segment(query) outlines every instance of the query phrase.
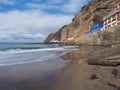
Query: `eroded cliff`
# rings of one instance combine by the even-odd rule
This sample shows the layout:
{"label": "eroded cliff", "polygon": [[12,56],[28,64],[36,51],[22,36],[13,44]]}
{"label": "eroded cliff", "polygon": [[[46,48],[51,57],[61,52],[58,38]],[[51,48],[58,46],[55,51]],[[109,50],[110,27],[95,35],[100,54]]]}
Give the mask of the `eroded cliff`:
{"label": "eroded cliff", "polygon": [[49,35],[45,41],[45,42],[49,42],[53,39],[58,40],[64,43],[67,42],[74,40],[76,40],[76,38],[81,37],[83,37],[84,36],[86,31],[88,31],[90,27],[92,24],[101,22],[104,16],[108,14],[111,10],[113,10],[114,7],[116,7],[115,0],[92,0],[92,1],[87,4],[88,5],[83,6],[80,12],[76,14],[72,21],[72,23],[70,23],[70,24],[63,27],[55,33]]}

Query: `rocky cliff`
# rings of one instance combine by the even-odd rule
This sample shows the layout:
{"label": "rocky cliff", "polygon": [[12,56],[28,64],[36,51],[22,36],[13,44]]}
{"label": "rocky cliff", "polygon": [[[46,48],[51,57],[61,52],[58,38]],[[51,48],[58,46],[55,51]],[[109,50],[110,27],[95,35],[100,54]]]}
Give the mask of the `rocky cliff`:
{"label": "rocky cliff", "polygon": [[57,31],[58,32],[52,33],[49,35],[48,36],[45,41],[45,43],[48,43],[54,39],[55,40],[61,41],[61,37],[62,31],[67,25],[64,26]]}
{"label": "rocky cliff", "polygon": [[63,27],[55,33],[49,35],[45,41],[45,42],[49,42],[53,39],[58,40],[64,43],[65,42],[70,40],[74,40],[79,37],[83,37],[85,32],[89,29],[92,24],[96,23],[101,22],[104,16],[108,14],[111,10],[113,10],[114,7],[116,7],[115,0],[92,0],[92,1],[87,4],[88,5],[83,6],[80,12],[75,15],[72,21],[72,23],[70,23],[70,24]]}

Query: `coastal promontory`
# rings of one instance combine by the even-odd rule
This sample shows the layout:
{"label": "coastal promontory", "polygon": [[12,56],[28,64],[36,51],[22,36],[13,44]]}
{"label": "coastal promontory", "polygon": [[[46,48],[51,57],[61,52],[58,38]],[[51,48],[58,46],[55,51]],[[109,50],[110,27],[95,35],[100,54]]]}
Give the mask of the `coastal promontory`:
{"label": "coastal promontory", "polygon": [[[104,40],[105,35],[106,37],[106,32],[110,35],[111,33],[112,32],[108,32],[106,31],[112,31],[118,29],[118,26],[117,28],[113,28],[109,30],[104,31],[100,33],[98,33],[95,35],[90,36],[86,36],[85,33],[86,32],[90,29],[91,25],[102,22],[103,18],[104,17],[112,11],[113,11],[114,8],[116,8],[116,0],[92,0],[92,1],[87,4],[88,5],[83,6],[81,10],[76,14],[72,20],[72,22],[70,24],[66,25],[61,28],[56,32],[49,35],[45,41],[46,43],[49,42],[54,41],[52,40],[57,40],[63,43],[70,44],[74,44],[72,43],[79,44],[89,44],[93,43],[98,44],[98,43],[105,44],[106,39]],[[100,41],[95,41],[96,39]],[[119,32],[118,30],[117,34]],[[114,42],[114,41],[115,40],[111,41]],[[89,40],[92,39],[91,41]],[[111,39],[111,36],[110,37]]]}

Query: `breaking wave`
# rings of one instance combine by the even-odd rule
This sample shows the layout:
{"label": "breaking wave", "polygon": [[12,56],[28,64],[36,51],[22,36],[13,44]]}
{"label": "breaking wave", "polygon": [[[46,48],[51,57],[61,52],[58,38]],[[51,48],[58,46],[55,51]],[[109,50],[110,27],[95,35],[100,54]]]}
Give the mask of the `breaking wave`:
{"label": "breaking wave", "polygon": [[35,62],[49,60],[53,60],[51,59],[59,57],[68,52],[72,50],[77,50],[78,48],[79,47],[71,46],[63,46],[61,47],[49,48],[29,49],[18,49],[2,50],[0,52],[0,66],[12,65],[21,64]]}

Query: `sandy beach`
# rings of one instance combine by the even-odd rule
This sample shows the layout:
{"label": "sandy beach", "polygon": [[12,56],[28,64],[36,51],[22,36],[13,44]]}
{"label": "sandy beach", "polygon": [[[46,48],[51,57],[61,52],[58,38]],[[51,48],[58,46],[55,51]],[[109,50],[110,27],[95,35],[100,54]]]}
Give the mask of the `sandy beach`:
{"label": "sandy beach", "polygon": [[55,58],[54,60],[50,60],[37,62],[22,64],[18,65],[20,64],[15,65],[5,66],[0,67],[0,90],[49,90],[51,87],[54,81],[57,77],[58,75],[65,66],[67,62],[62,60],[61,58]]}
{"label": "sandy beach", "polygon": [[75,51],[68,53],[62,57],[65,60],[71,60],[73,61],[69,64],[68,64],[59,77],[56,81],[52,90],[120,90],[120,66],[110,66],[92,65],[88,65],[87,61],[90,60],[102,59],[109,58],[115,58],[112,60],[120,60],[120,47],[119,45],[114,47],[108,46],[84,46],[79,49],[81,50]]}
{"label": "sandy beach", "polygon": [[0,0],[0,90],[120,90],[120,0]]}
{"label": "sandy beach", "polygon": [[115,66],[97,65],[93,65],[88,63],[89,60],[94,60],[96,63],[96,60],[100,61],[101,60],[120,60],[120,47],[119,45],[117,46],[80,46],[80,50],[76,50],[69,52],[64,55],[60,57],[55,58],[51,60],[42,61],[38,62],[27,63],[23,64],[19,64],[7,66],[1,66],[0,69],[0,90],[120,90],[120,67],[119,65]]}

